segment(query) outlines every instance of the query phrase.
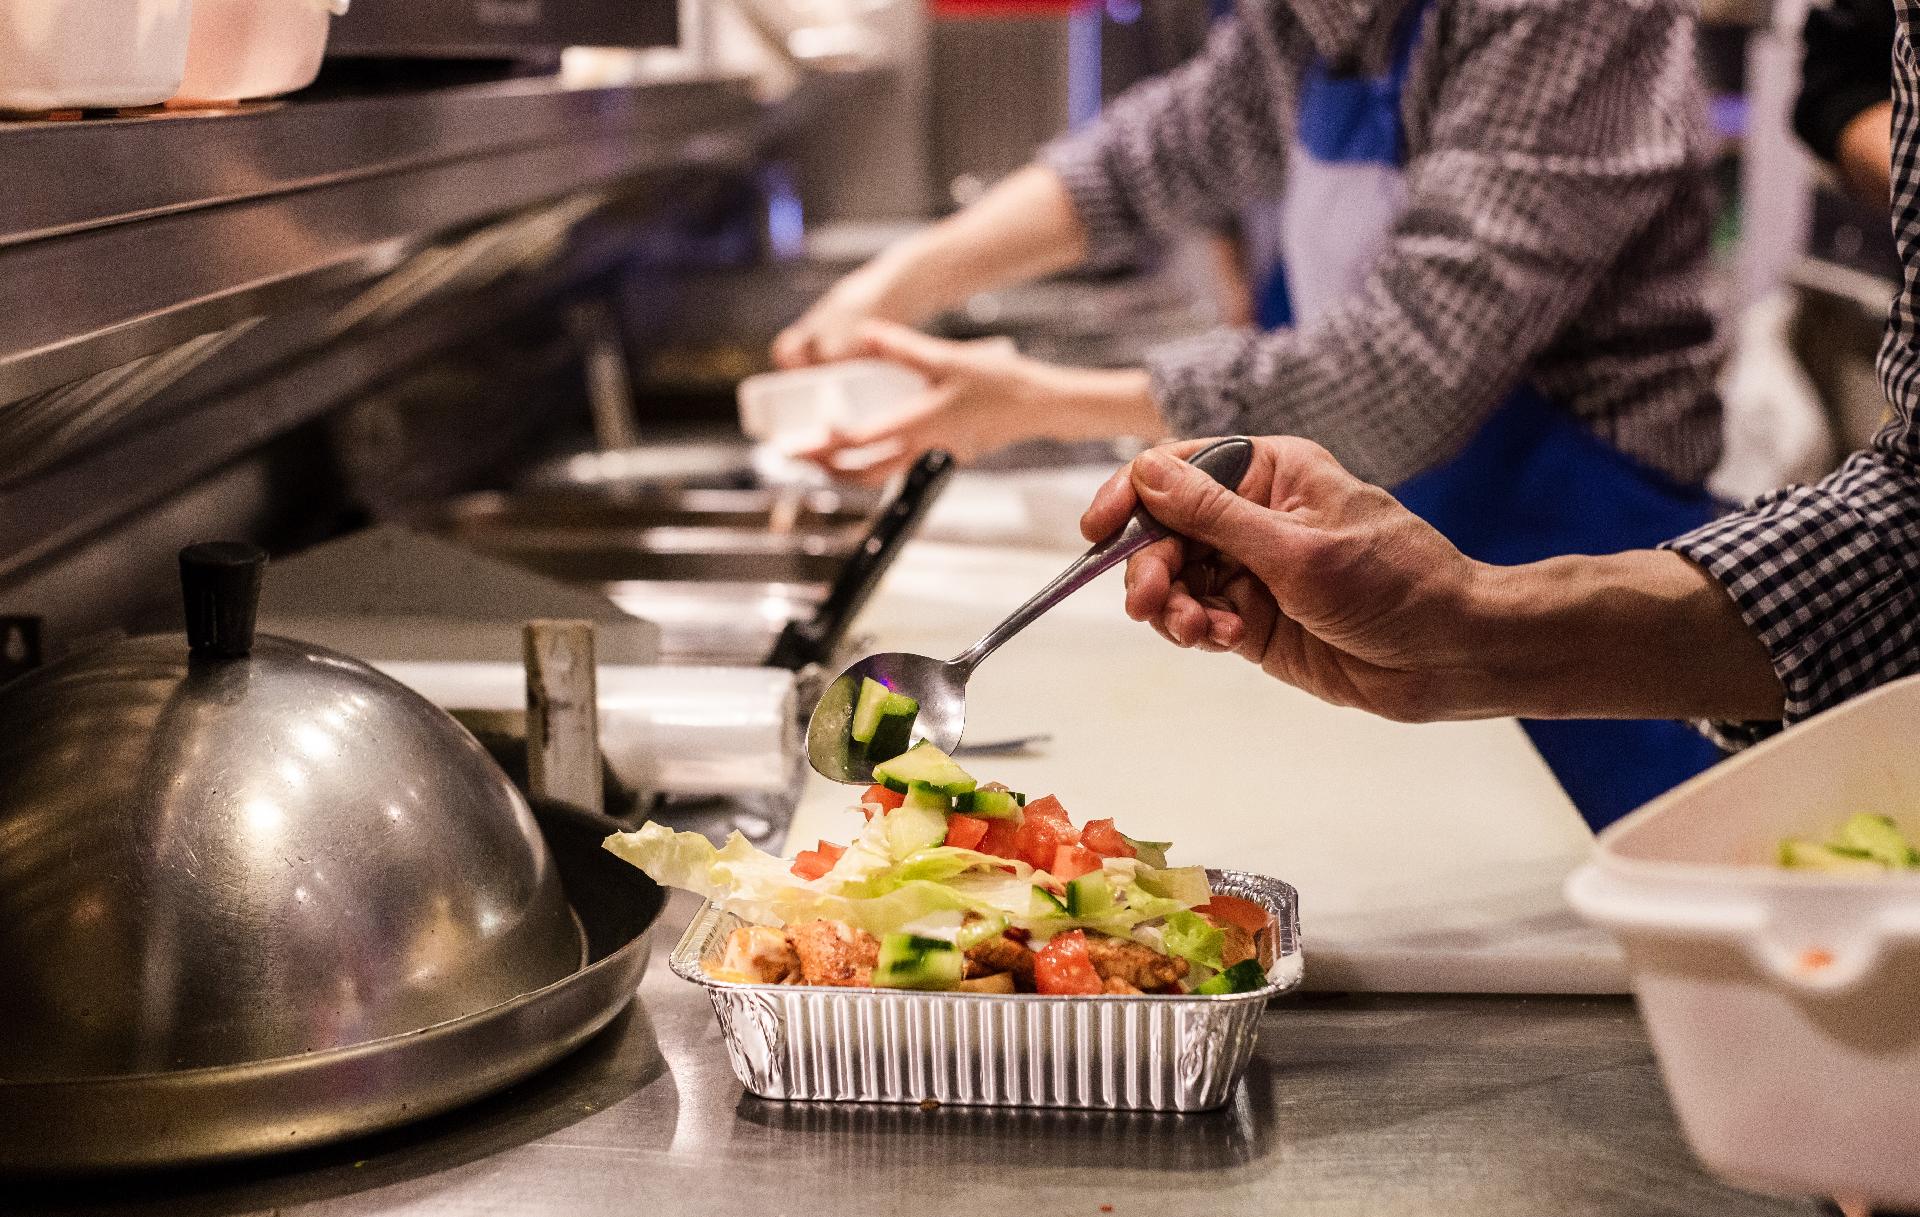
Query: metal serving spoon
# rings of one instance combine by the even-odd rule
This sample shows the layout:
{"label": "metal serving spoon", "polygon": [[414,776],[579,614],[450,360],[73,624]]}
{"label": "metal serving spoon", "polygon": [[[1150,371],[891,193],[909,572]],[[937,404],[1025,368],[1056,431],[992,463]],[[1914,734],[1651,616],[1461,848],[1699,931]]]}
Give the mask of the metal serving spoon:
{"label": "metal serving spoon", "polygon": [[[1096,545],[970,648],[948,662],[910,653],[884,653],[866,657],[848,668],[828,686],[812,714],[808,730],[808,755],[814,770],[834,781],[859,785],[872,781],[872,766],[861,749],[852,748],[850,734],[852,712],[863,680],[870,677],[920,702],[913,735],[951,754],[960,743],[965,723],[966,684],[974,669],[997,648],[1075,591],[1150,544],[1171,534],[1141,507],[1120,531]],[[1236,490],[1251,465],[1254,449],[1251,440],[1239,437],[1222,440],[1193,454],[1188,460],[1230,490]]]}

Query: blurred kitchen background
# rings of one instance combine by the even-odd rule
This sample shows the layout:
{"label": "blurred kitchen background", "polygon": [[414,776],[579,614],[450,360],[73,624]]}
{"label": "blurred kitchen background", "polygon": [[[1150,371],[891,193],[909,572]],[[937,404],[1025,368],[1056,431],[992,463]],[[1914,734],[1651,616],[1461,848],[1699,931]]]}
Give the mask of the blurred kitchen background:
{"label": "blurred kitchen background", "polygon": [[[342,537],[384,535],[392,571],[324,566],[300,585],[332,612],[451,614],[401,587],[403,572],[449,561],[443,549],[404,552],[421,537],[549,576],[659,626],[624,657],[754,662],[783,622],[807,614],[856,542],[874,496],[792,484],[793,469],[751,451],[736,425],[734,386],[766,366],[769,339],[829,282],[901,233],[954,208],[1135,81],[1176,64],[1200,47],[1211,15],[1200,0],[356,0],[331,22],[318,79],[288,96],[251,102],[20,114],[0,130],[0,676],[117,632],[175,625],[174,550],[208,536],[249,538],[284,556]],[[1732,441],[1720,488],[1735,496],[1822,472],[1870,433],[1883,410],[1871,365],[1896,273],[1886,219],[1848,201],[1789,133],[1803,5],[1708,1],[1702,59],[1724,140],[1722,262]],[[1174,246],[1143,266],[982,296],[939,324],[950,335],[1008,334],[1033,355],[1107,366],[1214,321],[1219,307],[1204,255]],[[1075,509],[1036,501],[1021,527],[1069,545]],[[1096,454],[1027,449],[999,463],[1033,470]],[[484,601],[492,581],[454,563],[449,578]],[[178,0],[134,0],[162,21]]]}

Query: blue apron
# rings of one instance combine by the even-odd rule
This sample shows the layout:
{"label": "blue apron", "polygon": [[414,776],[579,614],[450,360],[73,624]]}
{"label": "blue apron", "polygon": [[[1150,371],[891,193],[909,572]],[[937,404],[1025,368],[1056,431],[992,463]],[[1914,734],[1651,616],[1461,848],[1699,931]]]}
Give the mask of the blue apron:
{"label": "blue apron", "polygon": [[[1703,489],[1678,486],[1611,447],[1528,384],[1509,394],[1458,455],[1394,488],[1399,499],[1478,561],[1511,565],[1567,554],[1600,554],[1653,546],[1712,519],[1715,505]],[[1250,215],[1250,252],[1259,258],[1263,248],[1274,268],[1260,285],[1260,321],[1266,329],[1311,324],[1332,304],[1360,290],[1405,203],[1401,96],[1422,24],[1435,0],[1419,0],[1402,22],[1388,70],[1382,76],[1335,75],[1318,59],[1305,69],[1284,197]],[[1666,720],[1523,720],[1523,728],[1589,824],[1597,829],[1718,761],[1719,751],[1687,726]]]}

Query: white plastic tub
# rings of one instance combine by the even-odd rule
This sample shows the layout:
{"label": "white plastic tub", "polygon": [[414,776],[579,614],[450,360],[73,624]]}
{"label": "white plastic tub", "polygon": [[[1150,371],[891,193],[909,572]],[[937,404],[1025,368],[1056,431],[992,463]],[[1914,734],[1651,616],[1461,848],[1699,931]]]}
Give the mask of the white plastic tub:
{"label": "white plastic tub", "polygon": [[1758,746],[1662,797],[1601,834],[1595,862],[1572,875],[1566,892],[1574,908],[1621,939],[1646,1022],[1686,1137],[1708,1168],[1737,1184],[1768,1192],[1833,1197],[1920,1210],[1920,877],[1852,878],[1778,869],[1773,854],[1783,836],[1827,837],[1849,815],[1866,810],[1892,816],[1912,838],[1920,819],[1920,676],[1885,687]]}
{"label": "white plastic tub", "polygon": [[55,110],[149,106],[164,102],[176,92],[184,75],[192,0],[0,0],[0,112],[32,114]]}
{"label": "white plastic tub", "polygon": [[902,412],[927,388],[927,381],[913,370],[889,361],[866,359],[751,376],[738,385],[737,396],[741,429],[751,438],[766,442],[787,453],[824,444],[831,430],[856,430],[870,427]]}
{"label": "white plastic tub", "polygon": [[310,85],[321,68],[332,16],[346,12],[348,0],[195,0],[185,75],[174,101],[176,105],[208,104],[278,96]]}

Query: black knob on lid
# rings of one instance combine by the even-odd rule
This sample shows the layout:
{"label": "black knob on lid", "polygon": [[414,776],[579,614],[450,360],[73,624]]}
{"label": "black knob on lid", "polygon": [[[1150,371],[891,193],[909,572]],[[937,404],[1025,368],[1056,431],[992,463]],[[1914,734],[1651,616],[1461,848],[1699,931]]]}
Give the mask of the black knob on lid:
{"label": "black knob on lid", "polygon": [[179,560],[188,639],[193,656],[230,659],[247,656],[252,648],[262,575],[268,557],[262,549],[244,542],[211,542],[192,545],[180,551]]}

